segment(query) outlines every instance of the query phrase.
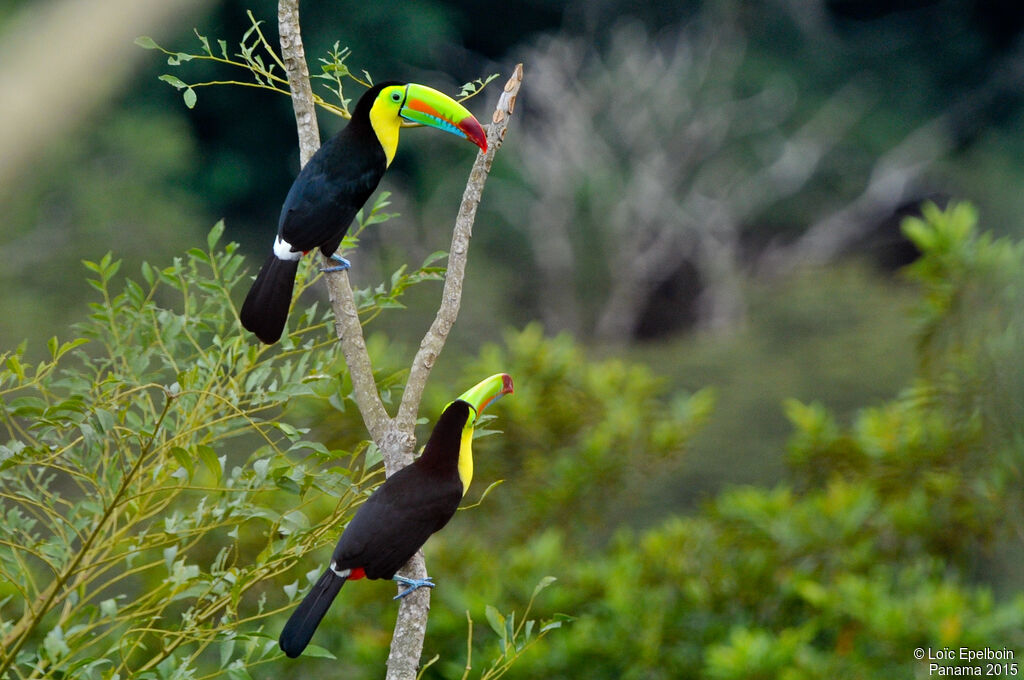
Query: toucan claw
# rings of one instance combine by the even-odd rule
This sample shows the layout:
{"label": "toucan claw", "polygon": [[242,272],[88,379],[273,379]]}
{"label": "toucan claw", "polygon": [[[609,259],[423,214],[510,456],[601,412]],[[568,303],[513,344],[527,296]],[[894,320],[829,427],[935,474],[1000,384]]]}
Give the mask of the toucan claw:
{"label": "toucan claw", "polygon": [[412,579],[398,575],[395,575],[392,580],[410,587],[393,597],[393,600],[401,599],[416,590],[422,587],[434,588],[436,585],[429,576],[423,579]]}
{"label": "toucan claw", "polygon": [[330,272],[342,271],[350,269],[351,263],[346,259],[335,253],[330,256],[331,259],[340,263],[339,265],[328,267],[321,267],[320,271],[325,273]]}

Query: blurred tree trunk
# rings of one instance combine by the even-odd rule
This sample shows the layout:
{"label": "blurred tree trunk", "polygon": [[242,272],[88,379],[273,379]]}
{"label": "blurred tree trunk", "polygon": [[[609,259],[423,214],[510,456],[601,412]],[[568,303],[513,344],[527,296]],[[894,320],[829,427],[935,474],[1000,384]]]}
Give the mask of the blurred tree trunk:
{"label": "blurred tree trunk", "polygon": [[[823,158],[862,116],[868,100],[859,84],[849,84],[796,122],[796,91],[785,77],[771,78],[754,94],[743,94],[737,75],[745,56],[745,38],[733,25],[696,23],[672,39],[657,41],[635,24],[617,28],[607,51],[597,52],[589,42],[551,37],[529,52],[527,58],[538,65],[531,105],[532,122],[526,126],[518,163],[532,196],[526,231],[541,280],[537,282],[537,305],[550,330],[592,331],[602,341],[621,344],[634,338],[659,289],[685,269],[698,274],[700,290],[693,310],[678,310],[677,318],[695,317],[698,328],[724,332],[741,324],[746,313],[742,292],[741,229],[774,204],[801,191],[815,177]],[[584,327],[581,313],[603,276],[607,295],[597,305],[593,329]],[[605,273],[594,271],[593,250],[601,250]]]}
{"label": "blurred tree trunk", "polygon": [[[158,2],[140,2],[136,0],[55,0],[47,3],[29,3],[5,25],[0,40],[0,98],[0,192],[18,185],[13,181],[46,146],[65,136],[98,108],[107,104],[142,60],[149,60],[151,55],[132,44],[135,38],[142,35],[166,36],[178,30],[185,17],[194,18],[202,7],[210,4],[211,0],[162,0]],[[40,115],[45,114],[45,125],[40,122]],[[39,77],[39,73],[50,73],[48,77]]]}
{"label": "blurred tree trunk", "polygon": [[987,118],[979,114],[1010,93],[1018,93],[1024,85],[1024,43],[1020,43],[1003,57],[985,82],[980,84],[967,96],[951,104],[946,110],[918,126],[876,160],[870,169],[863,191],[852,200],[817,220],[794,243],[769,249],[759,257],[759,270],[770,275],[778,275],[800,266],[824,264],[843,254],[908,202],[919,201],[927,192],[925,178],[934,165],[955,151],[960,141],[977,135]]}

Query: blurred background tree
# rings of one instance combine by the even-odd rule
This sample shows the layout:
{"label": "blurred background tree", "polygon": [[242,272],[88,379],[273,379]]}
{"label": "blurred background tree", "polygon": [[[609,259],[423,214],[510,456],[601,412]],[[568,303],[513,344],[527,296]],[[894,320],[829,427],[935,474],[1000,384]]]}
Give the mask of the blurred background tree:
{"label": "blurred background tree", "polygon": [[[302,3],[307,55],[313,68],[336,40],[352,49],[350,67],[448,89],[521,60],[530,73],[510,139],[481,207],[463,311],[433,385],[438,408],[469,369],[507,360],[521,387],[500,421],[502,453],[480,462],[482,479],[506,478],[477,511],[462,514],[428,559],[445,573],[426,643],[443,657],[428,673],[461,678],[467,609],[474,610],[478,650],[489,644],[479,612],[485,602],[519,603],[547,573],[560,577],[550,609],[580,616],[522,675],[602,677],[702,677],[810,677],[909,676],[913,646],[986,642],[1020,646],[1021,533],[1014,481],[1020,466],[1019,316],[1012,241],[1023,234],[1024,7],[999,0],[777,0],[773,2],[511,2],[488,8],[467,2]],[[90,294],[78,262],[114,250],[132,273],[143,259],[165,263],[202,239],[221,216],[245,253],[260,253],[299,162],[286,97],[240,88],[205,88],[192,110],[157,75],[185,72],[199,81],[216,76],[203,65],[170,66],[131,43],[145,33],[174,49],[195,50],[193,29],[234,43],[247,28],[250,8],[274,41],[273,0],[178,0],[162,3],[56,0],[0,7],[0,204],[4,217],[0,347],[28,340],[28,358],[46,357],[43,341],[85,315]],[[464,179],[445,172],[459,150],[411,130],[386,181],[398,216],[363,238],[352,275],[366,287],[445,246],[436,225],[450,223]],[[437,291],[410,291],[405,313],[385,313],[369,327],[378,368],[398,371],[409,333],[429,322],[419,311]],[[329,647],[360,661],[375,659],[385,606],[357,595]],[[944,206],[950,197],[972,200],[992,237],[980,237],[962,208],[928,219],[937,232],[898,226],[927,197]],[[295,407],[332,447],[348,435],[338,417]],[[323,115],[325,136],[344,123]]]}

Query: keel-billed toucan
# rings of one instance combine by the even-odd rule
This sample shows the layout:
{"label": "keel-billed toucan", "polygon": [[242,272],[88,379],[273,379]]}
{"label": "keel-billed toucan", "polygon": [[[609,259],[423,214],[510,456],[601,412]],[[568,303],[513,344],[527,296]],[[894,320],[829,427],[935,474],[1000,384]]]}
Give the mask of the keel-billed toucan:
{"label": "keel-billed toucan", "polygon": [[426,125],[463,137],[486,152],[487,146],[486,134],[478,121],[461,105],[444,94],[423,85],[386,82],[371,87],[360,98],[347,125],[319,149],[299,173],[285,199],[272,252],[263,265],[244,302],[240,314],[241,324],[269,345],[279,340],[286,322],[298,263],[304,253],[317,249],[341,262],[344,269],[349,263],[334,254],[355,216],[374,191],[395,154],[402,125]]}
{"label": "keel-billed toucan", "polygon": [[454,514],[471,481],[473,466],[471,446],[475,424],[479,415],[490,402],[513,391],[512,379],[506,374],[496,374],[482,381],[445,407],[420,457],[388,478],[359,508],[341,535],[327,568],[293,613],[280,634],[280,648],[290,657],[297,657],[304,650],[326,612],[346,580],[361,579],[391,579],[410,586],[397,597],[403,597],[417,588],[435,586],[429,578],[423,580],[407,579],[396,574],[433,533],[445,526]]}

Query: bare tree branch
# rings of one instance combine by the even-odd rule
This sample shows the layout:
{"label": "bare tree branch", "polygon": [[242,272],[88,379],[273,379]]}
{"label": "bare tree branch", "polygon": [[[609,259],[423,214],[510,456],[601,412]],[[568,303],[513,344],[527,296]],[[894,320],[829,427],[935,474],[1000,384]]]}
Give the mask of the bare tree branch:
{"label": "bare tree branch", "polygon": [[[336,331],[353,384],[353,395],[368,431],[382,453],[388,477],[412,462],[416,442],[414,431],[416,417],[427,379],[457,317],[461,302],[463,280],[475,214],[496,151],[502,144],[524,72],[519,63],[501,96],[488,129],[488,153],[478,155],[470,174],[455,225],[441,302],[435,320],[424,337],[412,365],[397,417],[389,417],[380,398],[347,271],[328,273],[325,278],[336,321]],[[304,165],[320,145],[311,88],[301,38],[298,14],[298,0],[279,0],[279,28],[282,52],[288,76],[299,134],[301,160]],[[430,599],[430,589],[422,588],[401,599],[387,664],[387,680],[414,680],[417,674],[426,628]],[[427,574],[423,556],[420,550],[401,571],[404,576],[423,579]]]}
{"label": "bare tree branch", "polygon": [[[391,421],[381,400],[373,374],[372,364],[365,342],[347,270],[325,274],[325,280],[331,305],[334,311],[336,332],[353,383],[353,396],[371,438],[380,446]],[[393,473],[389,456],[385,454],[386,471],[389,476]],[[323,256],[323,263],[328,267],[331,260]]]}
{"label": "bare tree branch", "polygon": [[278,23],[282,55],[287,73],[298,131],[298,137],[300,152],[300,166],[304,166],[320,146],[320,139],[311,84],[300,31],[298,0],[281,0],[278,9]]}
{"label": "bare tree branch", "polygon": [[[523,76],[522,64],[517,64],[500,98],[487,131],[488,153],[478,155],[470,174],[454,229],[452,244],[440,306],[434,321],[424,337],[413,361],[397,417],[389,422],[388,432],[382,447],[388,476],[411,462],[415,438],[413,432],[422,394],[435,360],[442,350],[460,307],[464,274],[473,223],[482,192],[496,151],[502,144]],[[389,653],[387,680],[412,680],[416,678],[425,635],[431,590],[422,588],[402,599]],[[418,552],[400,573],[411,578],[424,578],[427,574],[422,551]]]}
{"label": "bare tree branch", "polygon": [[508,124],[523,77],[522,64],[517,64],[501,95],[488,129],[488,150],[486,154],[478,154],[465,189],[455,225],[440,307],[433,322],[422,341],[410,369],[410,373],[396,419],[398,426],[404,430],[411,430],[415,423],[416,415],[426,381],[456,319],[460,306],[462,287],[472,230],[483,187],[497,151],[502,145]]}
{"label": "bare tree branch", "polygon": [[[385,433],[389,418],[380,399],[373,375],[372,365],[365,344],[347,271],[325,276],[330,301],[335,313],[336,328],[353,382],[354,398],[371,437],[379,444]],[[300,31],[298,0],[280,0],[278,15],[280,43],[289,83],[298,131],[301,165],[305,165],[320,146],[320,140],[311,84]]]}

